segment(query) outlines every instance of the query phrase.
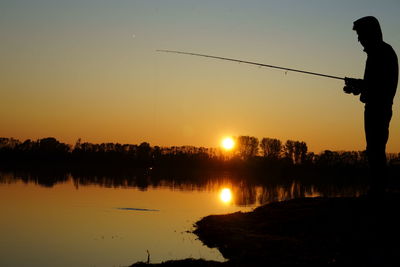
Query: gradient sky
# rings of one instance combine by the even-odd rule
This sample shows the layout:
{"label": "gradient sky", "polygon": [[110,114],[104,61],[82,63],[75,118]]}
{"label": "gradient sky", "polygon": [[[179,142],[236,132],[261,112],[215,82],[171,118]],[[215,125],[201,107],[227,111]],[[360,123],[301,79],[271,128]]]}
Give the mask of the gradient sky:
{"label": "gradient sky", "polygon": [[[343,82],[334,80],[228,62],[155,52],[156,49],[182,50],[241,59],[349,77],[362,77],[366,57],[352,29],[353,21],[363,16],[374,15],[380,20],[385,40],[400,54],[400,0],[369,1],[287,0],[272,1],[206,0],[123,0],[115,1],[93,0],[25,0],[0,0],[0,136],[24,139],[34,139],[52,136],[64,142],[73,144],[80,137],[83,141],[132,143],[149,142],[153,145],[173,145],[218,146],[222,137],[228,135],[247,135],[306,141],[311,151],[319,152],[325,149],[340,150],[363,150],[365,145],[363,129],[363,104],[355,97],[342,93]],[[400,152],[400,119],[399,100],[396,96],[388,152]]]}

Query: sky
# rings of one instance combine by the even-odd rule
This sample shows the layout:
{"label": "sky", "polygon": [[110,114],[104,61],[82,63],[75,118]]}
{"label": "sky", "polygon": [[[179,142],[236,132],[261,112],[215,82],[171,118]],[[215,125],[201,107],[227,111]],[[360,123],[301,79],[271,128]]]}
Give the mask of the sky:
{"label": "sky", "polygon": [[[363,105],[355,96],[344,94],[342,81],[204,58],[155,52],[158,49],[179,50],[234,58],[313,71],[343,77],[362,78],[366,57],[352,27],[353,21],[367,15],[376,16],[381,23],[384,38],[396,51],[400,52],[400,2],[395,0],[368,1],[354,0],[331,1],[327,0],[248,0],[201,0],[120,0],[116,1],[94,0],[0,0],[0,136],[17,138],[21,140],[54,137],[63,142],[74,144],[78,138],[88,142],[148,143],[159,146],[186,145],[217,147],[224,136],[250,135],[260,139],[264,137],[305,141],[310,151],[318,153],[324,150],[364,150]],[[395,99],[387,152],[400,152],[400,117],[398,95]]]}

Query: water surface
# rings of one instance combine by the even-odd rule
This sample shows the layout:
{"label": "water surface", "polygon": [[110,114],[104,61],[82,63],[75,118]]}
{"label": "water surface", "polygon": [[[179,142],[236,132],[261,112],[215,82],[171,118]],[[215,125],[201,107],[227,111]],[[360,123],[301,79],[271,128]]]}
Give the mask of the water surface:
{"label": "water surface", "polygon": [[46,180],[38,174],[32,175],[0,172],[0,237],[0,266],[127,266],[137,261],[146,261],[149,250],[151,262],[159,262],[172,259],[195,258],[224,261],[218,250],[205,247],[191,232],[194,223],[204,216],[251,210],[264,203],[299,197],[310,197],[323,195],[357,195],[361,193],[352,187],[328,188],[322,189],[311,184],[306,185],[293,181],[289,183],[269,185],[247,184],[242,180],[232,180],[228,176],[192,181],[159,180],[155,183],[139,181],[137,177],[127,177],[117,180],[107,177],[93,177],[89,179],[66,174],[61,177],[46,176]]}

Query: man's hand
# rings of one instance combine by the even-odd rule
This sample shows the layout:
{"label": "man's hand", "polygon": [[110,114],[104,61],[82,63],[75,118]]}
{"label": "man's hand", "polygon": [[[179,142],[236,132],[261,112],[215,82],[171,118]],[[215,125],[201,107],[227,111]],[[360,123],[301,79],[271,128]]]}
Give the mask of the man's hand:
{"label": "man's hand", "polygon": [[343,91],[347,94],[351,94],[353,91],[352,87],[346,86],[346,85],[343,87]]}
{"label": "man's hand", "polygon": [[345,81],[345,85],[350,87],[357,88],[361,89],[363,86],[363,80],[361,79],[357,79],[345,77],[344,79]]}
{"label": "man's hand", "polygon": [[351,93],[355,95],[359,95],[361,92],[363,88],[363,81],[362,79],[358,79],[350,78],[345,77],[345,85],[343,89],[345,93],[349,94]]}

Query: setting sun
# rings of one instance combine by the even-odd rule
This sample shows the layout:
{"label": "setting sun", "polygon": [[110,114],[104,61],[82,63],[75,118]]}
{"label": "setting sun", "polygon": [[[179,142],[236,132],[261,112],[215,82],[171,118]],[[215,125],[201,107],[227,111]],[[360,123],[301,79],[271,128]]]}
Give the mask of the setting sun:
{"label": "setting sun", "polygon": [[228,137],[227,137],[223,139],[222,142],[222,147],[227,150],[231,150],[234,147],[235,143],[233,139],[234,138]]}
{"label": "setting sun", "polygon": [[224,188],[221,190],[220,197],[221,201],[225,203],[227,203],[231,202],[232,198],[232,193],[230,189],[228,188]]}

